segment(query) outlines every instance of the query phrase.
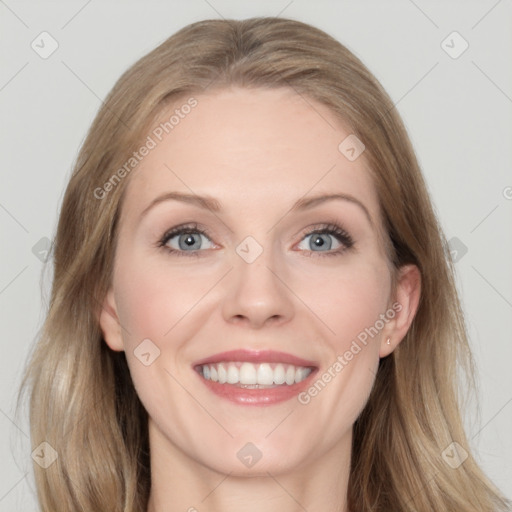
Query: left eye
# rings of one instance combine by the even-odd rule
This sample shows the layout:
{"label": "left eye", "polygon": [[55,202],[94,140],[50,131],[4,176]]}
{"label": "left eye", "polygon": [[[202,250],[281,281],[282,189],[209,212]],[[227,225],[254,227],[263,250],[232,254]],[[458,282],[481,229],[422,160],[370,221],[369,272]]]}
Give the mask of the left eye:
{"label": "left eye", "polygon": [[[330,234],[326,233],[313,233],[306,236],[303,240],[298,246],[298,248],[309,251],[320,252],[327,251],[340,248],[343,245],[336,239],[335,235]],[[333,240],[336,245],[333,248]],[[306,243],[306,247],[302,246]]]}

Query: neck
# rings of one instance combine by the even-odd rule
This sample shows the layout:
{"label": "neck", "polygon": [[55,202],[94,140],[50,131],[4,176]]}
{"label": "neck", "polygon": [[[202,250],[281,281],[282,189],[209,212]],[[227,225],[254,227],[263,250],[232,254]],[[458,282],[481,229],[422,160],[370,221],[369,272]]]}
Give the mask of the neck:
{"label": "neck", "polygon": [[321,510],[325,512],[348,512],[346,501],[350,468],[351,432],[336,445],[330,448],[327,453],[309,455],[308,462],[287,471],[280,469],[261,471],[253,476],[237,476],[233,471],[222,474],[189,456],[156,429],[150,419],[151,472],[152,478],[151,489],[147,512],[259,512],[263,509],[267,512],[297,512],[297,510]]}

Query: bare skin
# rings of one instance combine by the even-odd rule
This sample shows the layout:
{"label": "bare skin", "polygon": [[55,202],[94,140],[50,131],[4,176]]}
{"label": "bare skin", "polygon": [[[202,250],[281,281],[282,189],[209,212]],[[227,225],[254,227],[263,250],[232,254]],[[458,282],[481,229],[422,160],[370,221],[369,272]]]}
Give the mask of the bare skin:
{"label": "bare skin", "polygon": [[[271,90],[234,88],[196,96],[198,104],[143,160],[130,177],[123,206],[112,288],[106,297],[100,323],[109,348],[126,353],[134,385],[149,415],[152,485],[148,512],[208,511],[213,512],[293,512],[300,511],[345,512],[353,426],[371,391],[380,358],[389,355],[405,336],[417,308],[420,291],[419,271],[414,265],[401,268],[396,294],[392,296],[391,275],[379,235],[382,225],[377,195],[362,155],[351,163],[337,148],[350,133],[326,107],[286,89]],[[282,351],[316,362],[319,379],[326,371],[332,377],[322,390],[303,404],[296,397],[270,406],[242,406],[212,394],[192,367],[194,362],[216,353],[239,348]],[[178,200],[162,200],[141,214],[157,198],[171,191],[216,198],[222,209],[217,212]],[[384,314],[383,326],[338,372],[332,367],[365,329],[375,325]],[[197,248],[190,250],[179,246],[179,235],[157,246],[169,229],[184,224],[196,223],[207,235],[189,229]],[[302,211],[290,209],[298,199],[333,193],[349,195],[361,203],[346,199],[325,201]],[[152,364],[144,366],[133,352],[145,338],[161,351]],[[263,252],[250,264],[235,250],[250,235]],[[261,459],[249,468],[236,455],[249,442],[261,452]],[[349,234],[353,244],[322,231],[327,223],[339,225]],[[401,306],[389,317],[393,302]]]}

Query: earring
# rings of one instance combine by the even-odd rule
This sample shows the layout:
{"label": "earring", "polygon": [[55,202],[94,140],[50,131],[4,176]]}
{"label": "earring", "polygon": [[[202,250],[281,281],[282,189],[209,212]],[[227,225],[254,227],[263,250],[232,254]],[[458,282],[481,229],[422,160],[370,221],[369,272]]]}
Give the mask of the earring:
{"label": "earring", "polygon": [[387,345],[390,345],[391,343],[390,338],[388,338],[386,342]]}

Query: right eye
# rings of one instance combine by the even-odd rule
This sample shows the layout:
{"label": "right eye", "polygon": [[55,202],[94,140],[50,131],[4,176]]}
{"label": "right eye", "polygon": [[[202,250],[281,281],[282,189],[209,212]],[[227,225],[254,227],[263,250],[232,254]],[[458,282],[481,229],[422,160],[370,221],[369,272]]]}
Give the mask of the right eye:
{"label": "right eye", "polygon": [[[187,252],[192,256],[198,256],[198,252],[204,249],[214,248],[214,246],[205,231],[202,230],[195,225],[188,225],[186,226],[179,226],[166,232],[160,241],[158,245],[166,250],[170,253],[180,256],[185,256]],[[210,243],[212,247],[204,247],[204,243]]]}

